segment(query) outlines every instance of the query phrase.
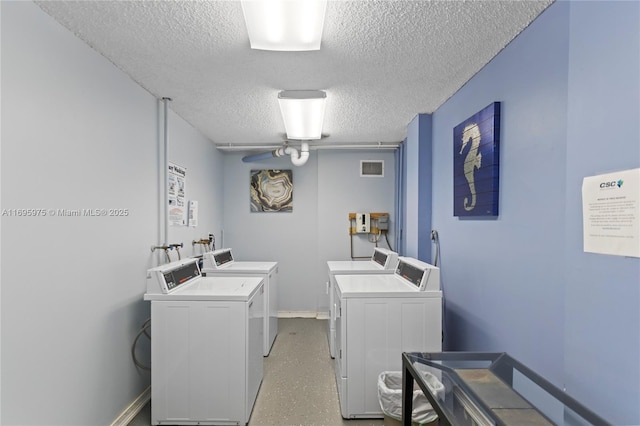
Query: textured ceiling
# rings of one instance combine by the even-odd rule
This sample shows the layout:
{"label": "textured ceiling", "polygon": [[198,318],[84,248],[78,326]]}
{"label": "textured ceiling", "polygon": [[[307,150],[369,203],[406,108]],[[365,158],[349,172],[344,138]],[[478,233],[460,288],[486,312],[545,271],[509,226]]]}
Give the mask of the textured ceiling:
{"label": "textured ceiling", "polygon": [[173,98],[170,108],[219,146],[278,144],[284,139],[284,128],[277,101],[277,92],[281,90],[319,89],[328,92],[323,133],[329,135],[319,143],[338,144],[397,142],[405,139],[407,123],[417,114],[433,112],[462,86],[538,16],[553,0],[527,1],[452,1],[328,1],[321,51],[301,52],[276,52],[251,50],[240,3],[235,1],[38,1],[41,8],[107,58],[155,96]]}

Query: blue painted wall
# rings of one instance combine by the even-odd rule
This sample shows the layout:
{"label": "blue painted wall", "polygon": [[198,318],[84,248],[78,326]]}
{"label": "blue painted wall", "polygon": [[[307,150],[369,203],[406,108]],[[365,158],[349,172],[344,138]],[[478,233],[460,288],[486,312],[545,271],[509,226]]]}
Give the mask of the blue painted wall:
{"label": "blue painted wall", "polygon": [[640,2],[628,2],[571,2],[568,81],[568,118],[565,202],[565,309],[564,380],[568,392],[590,403],[594,409],[610,415],[615,424],[640,424],[640,259],[635,259],[582,252],[581,189],[583,177],[640,167]]}
{"label": "blue painted wall", "polygon": [[[433,114],[433,138],[432,227],[440,232],[442,280],[445,297],[445,346],[446,350],[507,351],[615,424],[640,424],[640,316],[640,260],[582,252],[581,182],[584,176],[640,167],[639,106],[640,19],[639,2],[558,2],[550,6],[537,20]],[[453,173],[452,128],[494,101],[502,101],[500,161],[500,216],[495,219],[459,219],[452,215]]]}
{"label": "blue painted wall", "polygon": [[404,236],[405,232],[406,190],[406,157],[405,153],[406,147],[406,139],[394,152],[395,170],[395,188],[394,201],[395,205],[394,216],[396,218],[394,250],[400,255],[405,256],[405,243]]}
{"label": "blue painted wall", "polygon": [[406,203],[404,226],[404,255],[422,260],[431,263],[431,246],[430,242],[431,222],[432,178],[431,162],[432,156],[432,118],[430,114],[418,114],[408,125],[404,153],[404,162],[405,192],[404,196]]}

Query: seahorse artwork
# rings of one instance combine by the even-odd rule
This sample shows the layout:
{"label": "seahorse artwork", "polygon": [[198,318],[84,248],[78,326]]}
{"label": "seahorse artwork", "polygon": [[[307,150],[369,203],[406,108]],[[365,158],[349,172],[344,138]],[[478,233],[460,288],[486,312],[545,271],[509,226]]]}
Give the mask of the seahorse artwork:
{"label": "seahorse artwork", "polygon": [[498,216],[499,188],[500,103],[495,101],[453,128],[453,215],[461,217]]}
{"label": "seahorse artwork", "polygon": [[474,209],[476,205],[477,194],[476,194],[474,170],[481,167],[482,154],[478,152],[481,139],[481,133],[477,123],[473,123],[465,126],[462,137],[462,146],[459,154],[462,155],[464,149],[471,140],[471,146],[465,158],[464,165],[464,174],[469,186],[469,188],[471,195],[471,202],[466,196],[464,199],[464,208],[466,211],[470,211]]}

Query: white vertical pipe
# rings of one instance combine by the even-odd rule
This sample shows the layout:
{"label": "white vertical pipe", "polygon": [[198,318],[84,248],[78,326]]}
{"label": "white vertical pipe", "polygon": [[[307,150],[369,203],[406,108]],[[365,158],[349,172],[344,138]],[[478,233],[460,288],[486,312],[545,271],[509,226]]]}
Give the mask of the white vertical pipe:
{"label": "white vertical pipe", "polygon": [[164,209],[165,213],[164,228],[164,240],[165,244],[168,243],[168,230],[169,226],[168,217],[169,212],[168,195],[168,176],[167,178],[168,170],[168,104],[172,99],[167,97],[163,98],[164,102],[164,161],[164,172],[165,176],[164,181]]}
{"label": "white vertical pipe", "polygon": [[[166,245],[168,240],[168,216],[169,212],[168,205],[168,104],[172,98],[163,97],[163,132],[161,143],[158,151],[159,183],[159,199],[161,204],[159,207],[159,215],[160,219],[158,245]],[[165,259],[159,262],[164,263]]]}
{"label": "white vertical pipe", "polygon": [[[157,132],[158,137],[156,146],[157,150],[157,216],[158,220],[157,227],[157,237],[156,246],[162,246],[164,236],[163,234],[164,212],[164,197],[163,193],[165,176],[164,168],[163,149],[162,150],[164,134],[164,118],[162,118],[160,103],[157,103],[157,117],[158,121]],[[156,257],[156,261],[159,266],[162,262],[159,253]]]}

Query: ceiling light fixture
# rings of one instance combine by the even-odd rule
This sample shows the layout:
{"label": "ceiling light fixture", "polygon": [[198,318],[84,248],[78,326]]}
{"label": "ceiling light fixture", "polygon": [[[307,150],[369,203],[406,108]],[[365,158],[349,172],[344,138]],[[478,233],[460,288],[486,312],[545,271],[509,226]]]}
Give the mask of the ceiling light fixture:
{"label": "ceiling light fixture", "polygon": [[326,92],[317,90],[290,90],[278,92],[278,99],[286,131],[287,137],[294,140],[312,140],[321,138],[326,98]]}
{"label": "ceiling light fixture", "polygon": [[243,0],[241,3],[252,49],[284,51],[296,51],[319,50],[321,42],[326,5],[326,0]]}

